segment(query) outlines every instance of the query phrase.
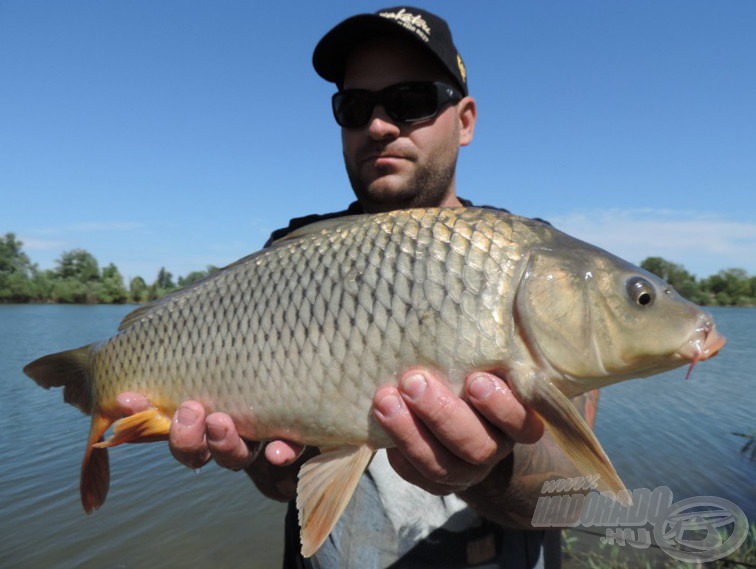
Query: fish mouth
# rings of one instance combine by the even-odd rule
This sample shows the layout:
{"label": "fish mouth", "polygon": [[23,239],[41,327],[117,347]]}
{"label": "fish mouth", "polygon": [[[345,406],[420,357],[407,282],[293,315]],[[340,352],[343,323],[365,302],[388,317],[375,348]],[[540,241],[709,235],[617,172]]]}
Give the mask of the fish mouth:
{"label": "fish mouth", "polygon": [[699,361],[703,361],[716,355],[726,342],[726,338],[718,332],[714,323],[709,317],[701,321],[693,335],[683,346],[678,353],[682,358],[692,361],[685,379],[688,379],[694,367]]}

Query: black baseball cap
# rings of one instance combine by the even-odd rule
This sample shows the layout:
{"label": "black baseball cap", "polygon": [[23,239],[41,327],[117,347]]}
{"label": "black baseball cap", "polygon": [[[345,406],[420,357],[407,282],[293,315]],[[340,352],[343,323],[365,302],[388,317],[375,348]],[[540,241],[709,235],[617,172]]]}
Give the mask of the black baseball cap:
{"label": "black baseball cap", "polygon": [[401,6],[379,10],[373,14],[361,14],[348,18],[329,31],[318,43],[313,54],[313,65],[317,73],[326,80],[342,86],[347,57],[356,45],[369,39],[380,37],[404,37],[409,38],[430,52],[453,76],[464,95],[468,95],[466,67],[453,42],[450,29],[446,21],[432,13],[422,9],[408,6]]}

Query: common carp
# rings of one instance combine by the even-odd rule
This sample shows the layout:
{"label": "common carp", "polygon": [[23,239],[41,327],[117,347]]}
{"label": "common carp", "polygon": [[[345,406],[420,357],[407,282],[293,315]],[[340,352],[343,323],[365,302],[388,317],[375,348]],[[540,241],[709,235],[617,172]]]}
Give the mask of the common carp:
{"label": "common carp", "polygon": [[[345,508],[375,450],[393,445],[372,415],[372,397],[377,388],[395,382],[403,370],[418,363],[439,371],[461,395],[466,373],[487,370],[507,379],[519,399],[539,414],[559,446],[584,474],[600,475],[599,486],[627,502],[628,494],[597,439],[567,398],[601,386],[661,372],[711,357],[726,343],[708,314],[683,298],[661,279],[596,247],[568,236],[545,223],[491,210],[472,208],[431,208],[341,218],[312,224],[192,285],[127,314],[115,335],[105,341],[40,358],[26,366],[24,372],[45,388],[64,387],[63,399],[93,417],[81,473],[81,500],[87,513],[103,505],[109,485],[108,445],[166,438],[175,408],[186,399],[199,400],[207,410],[229,413],[242,436],[250,440],[284,439],[324,449],[300,469],[297,503],[301,522],[303,555],[312,555],[323,542]],[[147,395],[155,408],[121,420],[115,396],[127,390]],[[115,421],[112,438],[102,439]]]}

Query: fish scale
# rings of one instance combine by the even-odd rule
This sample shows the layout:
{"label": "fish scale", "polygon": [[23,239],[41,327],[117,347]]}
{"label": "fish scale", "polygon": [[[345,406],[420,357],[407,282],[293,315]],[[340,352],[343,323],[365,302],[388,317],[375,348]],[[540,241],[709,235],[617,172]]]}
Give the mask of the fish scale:
{"label": "fish scale", "polygon": [[[500,211],[471,208],[430,208],[351,217],[312,224],[182,290],[134,311],[124,319],[116,335],[103,342],[38,359],[24,370],[43,387],[65,387],[64,399],[93,416],[82,472],[82,503],[88,512],[104,503],[109,481],[107,446],[167,437],[171,416],[184,399],[198,400],[210,411],[229,413],[243,437],[254,440],[278,438],[320,447],[323,452],[301,468],[297,499],[305,555],[311,555],[329,534],[376,449],[393,445],[372,414],[372,397],[379,386],[395,383],[402,371],[413,365],[425,365],[446,377],[450,388],[461,395],[466,374],[479,369],[505,376],[517,397],[541,416],[558,445],[584,474],[600,473],[600,489],[614,491],[622,502],[624,486],[593,434],[566,397],[625,379],[653,374],[714,355],[724,343],[707,314],[680,297],[660,279],[592,246],[572,238],[539,221],[523,219]],[[116,396],[127,390],[146,395],[156,408],[120,420]],[[637,290],[655,298],[655,303],[638,303]],[[115,420],[113,437],[103,442],[103,434]]]}
{"label": "fish scale", "polygon": [[[395,376],[403,362],[406,366],[418,359],[442,368],[460,368],[457,344],[464,346],[469,365],[471,342],[453,333],[461,318],[479,311],[481,286],[489,277],[469,274],[486,270],[484,261],[496,217],[468,218],[421,211],[409,218],[387,216],[383,223],[354,225],[350,231],[326,232],[285,243],[231,268],[222,275],[156,305],[135,324],[125,329],[95,356],[103,380],[97,383],[97,401],[113,401],[124,385],[112,372],[126,368],[127,377],[134,376],[136,386],[157,402],[168,400],[175,404],[199,393],[208,410],[229,410],[248,435],[276,436],[279,426],[270,423],[283,414],[276,410],[286,403],[291,377],[306,377],[306,398],[322,402],[314,412],[319,415],[342,410],[345,403],[366,408],[375,389]],[[143,352],[158,337],[163,340],[139,368],[127,368],[116,357],[122,352]],[[369,426],[367,412],[357,422],[351,418],[342,421],[352,443],[364,442]],[[316,306],[321,298],[325,309],[318,312],[300,308],[315,279],[321,279]],[[300,421],[302,432],[293,433],[296,438],[311,444],[327,443],[305,430],[307,421]],[[473,285],[464,312],[460,308],[466,281],[459,269],[467,268],[467,283]],[[449,247],[453,234],[458,249],[474,252],[469,265],[464,263],[463,255]],[[249,361],[249,371],[230,375],[226,371],[242,360]],[[244,342],[237,338],[239,319],[253,332]],[[424,245],[429,254],[416,256],[410,245]],[[255,407],[259,417],[243,417],[244,408]],[[249,303],[238,302],[246,290],[252,292]],[[477,230],[468,229],[471,222],[490,226]],[[394,285],[395,275],[404,267],[404,278]],[[471,248],[459,246],[460,239],[471,240]],[[421,342],[436,335],[442,335],[438,342]],[[389,290],[408,290],[409,294],[389,294]],[[384,437],[372,443],[383,446],[389,442]],[[458,326],[468,337],[471,326]],[[323,251],[321,256],[311,255],[312,250]],[[400,341],[405,330],[408,342]],[[293,436],[290,424],[286,434]]]}

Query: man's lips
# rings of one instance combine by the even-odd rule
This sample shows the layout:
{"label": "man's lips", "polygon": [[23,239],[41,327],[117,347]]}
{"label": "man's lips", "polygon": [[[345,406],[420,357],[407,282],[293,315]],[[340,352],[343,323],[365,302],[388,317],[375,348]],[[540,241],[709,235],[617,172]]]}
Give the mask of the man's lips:
{"label": "man's lips", "polygon": [[403,160],[409,160],[409,158],[403,155],[398,154],[386,153],[380,154],[371,154],[363,158],[362,162],[371,162],[377,164],[381,164],[383,163],[388,164]]}
{"label": "man's lips", "polygon": [[390,145],[386,146],[380,145],[370,145],[365,147],[357,155],[358,159],[360,163],[385,164],[395,163],[399,161],[413,161],[415,156],[411,149],[404,149],[396,145]]}

